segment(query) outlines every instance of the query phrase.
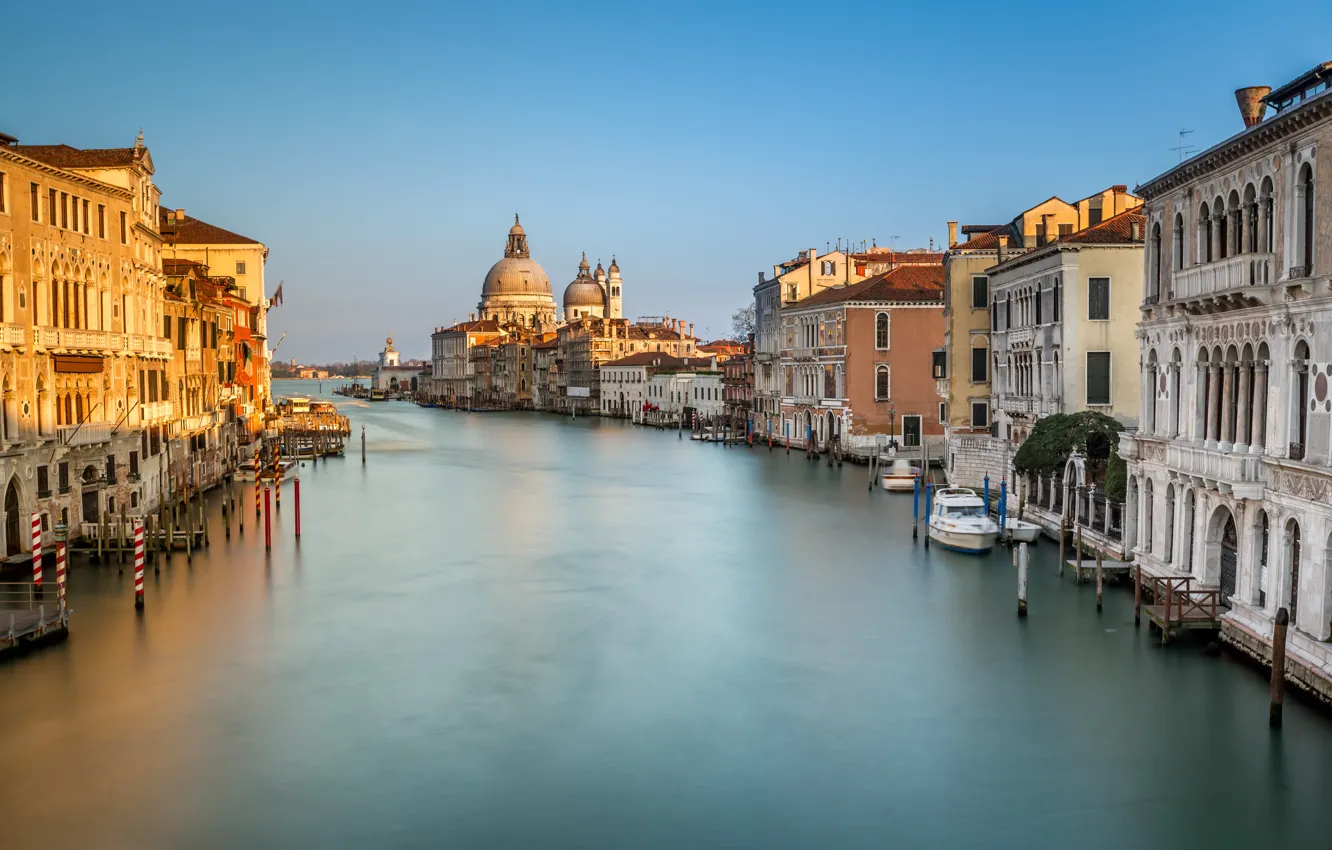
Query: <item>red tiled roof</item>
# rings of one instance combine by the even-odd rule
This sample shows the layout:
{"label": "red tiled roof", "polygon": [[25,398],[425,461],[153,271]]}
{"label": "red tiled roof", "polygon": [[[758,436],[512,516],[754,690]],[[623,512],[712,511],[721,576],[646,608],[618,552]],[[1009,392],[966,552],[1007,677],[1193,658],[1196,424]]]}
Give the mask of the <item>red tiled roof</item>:
{"label": "red tiled roof", "polygon": [[169,276],[178,276],[190,274],[193,269],[197,267],[201,267],[203,264],[196,261],[184,259],[176,259],[163,259],[162,263],[164,273]]}
{"label": "red tiled roof", "polygon": [[[1144,242],[1146,218],[1138,207],[1120,213],[1095,225],[1061,238],[1056,243],[1107,244],[1135,244]],[[1138,231],[1135,239],[1132,230],[1136,222]]]}
{"label": "red tiled roof", "polygon": [[177,219],[174,211],[162,206],[159,211],[159,230],[168,243],[183,244],[262,244],[255,240],[188,216]]}
{"label": "red tiled roof", "polygon": [[943,253],[924,251],[891,251],[882,249],[874,252],[855,254],[851,255],[854,260],[867,263],[892,263],[900,265],[923,265],[943,263]]}
{"label": "red tiled roof", "polygon": [[465,332],[474,333],[500,333],[501,329],[496,321],[488,319],[474,320],[456,323],[452,326],[444,328],[440,333],[461,333]]}
{"label": "red tiled roof", "polygon": [[999,241],[998,236],[1003,235],[1008,235],[1012,245],[1012,235],[1009,225],[1003,225],[981,235],[955,245],[952,250],[997,250]]}
{"label": "red tiled roof", "polygon": [[823,291],[793,305],[797,308],[855,300],[891,301],[941,302],[943,297],[944,275],[943,265],[905,265],[857,284]]}
{"label": "red tiled roof", "polygon": [[134,164],[135,148],[94,149],[81,150],[62,143],[61,145],[11,145],[7,149],[32,159],[60,168],[93,168],[124,167]]}

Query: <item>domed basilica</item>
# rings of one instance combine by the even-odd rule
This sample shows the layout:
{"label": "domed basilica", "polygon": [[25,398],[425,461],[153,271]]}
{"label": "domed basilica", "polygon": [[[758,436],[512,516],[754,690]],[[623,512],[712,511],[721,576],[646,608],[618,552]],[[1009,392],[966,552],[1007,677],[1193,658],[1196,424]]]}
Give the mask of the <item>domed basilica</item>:
{"label": "domed basilica", "polygon": [[[531,259],[525,232],[515,214],[515,223],[510,229],[503,258],[491,268],[484,281],[479,309],[479,318],[546,330],[555,328],[557,308],[549,279],[542,267]],[[619,268],[613,257],[608,272],[599,263],[593,273],[584,254],[577,275],[564,292],[564,321],[587,317],[622,318],[622,281]]]}

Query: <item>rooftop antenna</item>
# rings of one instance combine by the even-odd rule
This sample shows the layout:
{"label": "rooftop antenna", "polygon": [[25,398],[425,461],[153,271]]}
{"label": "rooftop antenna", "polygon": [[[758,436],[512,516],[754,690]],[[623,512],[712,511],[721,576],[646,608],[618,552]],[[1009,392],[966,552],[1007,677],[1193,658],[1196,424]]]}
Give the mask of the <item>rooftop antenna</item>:
{"label": "rooftop antenna", "polygon": [[1186,136],[1195,132],[1190,129],[1179,129],[1179,145],[1168,149],[1179,152],[1179,161],[1182,162],[1185,158],[1198,152],[1199,148],[1187,144]]}

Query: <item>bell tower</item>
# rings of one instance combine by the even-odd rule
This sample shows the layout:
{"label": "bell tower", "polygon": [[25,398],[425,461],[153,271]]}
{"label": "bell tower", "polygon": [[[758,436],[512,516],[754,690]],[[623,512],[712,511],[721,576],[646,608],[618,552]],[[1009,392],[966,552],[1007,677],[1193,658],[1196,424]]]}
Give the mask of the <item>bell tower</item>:
{"label": "bell tower", "polygon": [[607,309],[606,314],[607,318],[619,319],[623,317],[622,310],[622,280],[619,268],[614,255],[608,271],[608,278],[605,285],[607,294]]}

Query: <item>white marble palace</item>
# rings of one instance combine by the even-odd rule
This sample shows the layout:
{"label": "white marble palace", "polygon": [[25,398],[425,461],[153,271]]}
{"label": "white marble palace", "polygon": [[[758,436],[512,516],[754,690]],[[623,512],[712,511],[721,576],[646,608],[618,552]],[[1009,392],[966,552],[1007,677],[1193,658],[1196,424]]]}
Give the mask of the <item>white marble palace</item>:
{"label": "white marble palace", "polygon": [[1237,92],[1245,129],[1138,187],[1147,219],[1146,281],[1140,329],[1142,414],[1139,431],[1122,436],[1120,451],[1128,463],[1127,538],[1145,573],[1192,577],[1196,587],[1217,587],[1228,610],[1222,621],[1222,638],[1264,660],[1269,657],[1275,615],[1282,606],[1289,612],[1288,677],[1328,697],[1332,693],[1332,362],[1332,174],[1320,174],[1319,162],[1332,156],[1332,63],[1326,63],[1274,91],[1261,86]]}

